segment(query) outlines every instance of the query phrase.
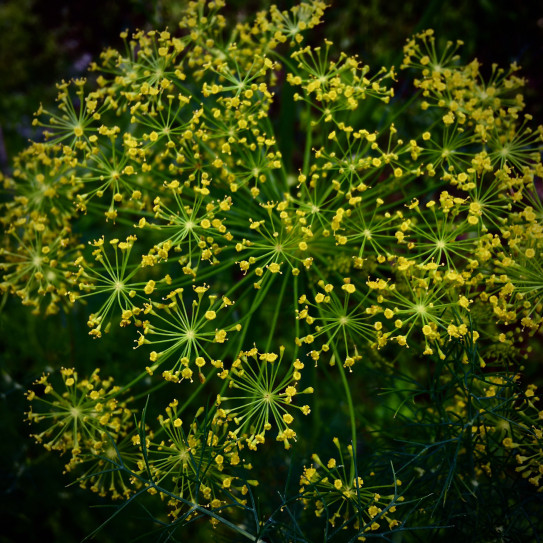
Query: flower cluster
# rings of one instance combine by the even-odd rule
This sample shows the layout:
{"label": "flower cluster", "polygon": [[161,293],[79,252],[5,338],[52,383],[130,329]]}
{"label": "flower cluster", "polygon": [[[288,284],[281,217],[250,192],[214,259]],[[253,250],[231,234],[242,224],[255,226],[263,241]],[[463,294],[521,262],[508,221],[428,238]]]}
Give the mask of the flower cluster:
{"label": "flower cluster", "polygon": [[[314,506],[317,518],[325,514],[333,527],[339,520],[343,525],[349,523],[351,518],[355,517],[354,527],[362,533],[380,530],[381,522],[386,521],[389,529],[396,527],[400,522],[392,517],[397,508],[395,504],[403,502],[403,497],[398,495],[398,488],[402,483],[398,478],[390,486],[391,494],[384,496],[380,494],[387,487],[367,485],[361,477],[356,474],[356,464],[351,444],[347,448],[347,454],[344,455],[338,439],[334,437],[333,441],[337,451],[337,457],[332,457],[325,463],[315,454],[311,457],[315,463],[305,468],[300,478],[301,491],[304,496],[304,505],[307,507]],[[374,473],[368,475],[373,478]]]}
{"label": "flower cluster", "polygon": [[[43,377],[44,397],[28,392],[34,406],[28,418],[46,428],[34,436],[48,448],[71,453],[70,469],[91,463],[80,479],[99,492],[127,498],[137,488],[166,502],[175,527],[204,516],[241,534],[260,482],[266,481],[266,456],[272,450],[289,465],[300,450],[298,495],[286,499],[279,511],[310,525],[306,509],[359,538],[434,523],[438,501],[455,493],[457,501],[451,517],[471,514],[466,476],[455,472],[465,466],[473,485],[482,490],[516,454],[515,468],[503,473],[508,485],[524,479],[541,488],[541,417],[533,387],[521,392],[523,373],[535,356],[528,340],[542,331],[543,205],[541,201],[543,127],[534,128],[524,109],[518,66],[493,69],[487,78],[476,60],[464,65],[459,58],[460,43],[441,45],[430,30],[408,39],[400,72],[391,67],[374,69],[357,57],[337,52],[333,42],[304,45],[305,36],[322,18],[325,6],[320,0],[307,0],[285,12],[273,7],[231,28],[221,14],[222,0],[190,2],[178,29],[124,34],[125,52],[108,49],[92,67],[93,85],[81,80],[60,83],[57,108],[38,110],[34,123],[44,129],[45,142],[32,144],[17,160],[5,185],[12,198],[2,206],[5,235],[0,253],[1,291],[17,295],[37,312],[83,314],[91,337],[104,344],[131,333],[141,365],[121,365],[126,381],[117,388],[97,374],[80,381],[75,370],[62,369],[63,393]],[[149,408],[167,412],[136,427],[133,418],[143,407],[121,401],[136,385],[149,387]],[[435,504],[412,515],[403,504],[430,494],[442,482]],[[431,451],[455,449],[446,474]],[[280,526],[271,513],[269,524],[259,525],[254,541]],[[332,435],[339,435],[329,461],[322,462]],[[409,99],[398,93],[397,79],[412,89]],[[427,456],[412,444],[415,436],[427,445]],[[444,511],[439,526],[451,523]],[[291,120],[277,110],[294,112]]]}
{"label": "flower cluster", "polygon": [[104,496],[109,493],[113,498],[125,498],[133,492],[134,488],[122,474],[110,468],[110,464],[123,461],[134,465],[136,458],[132,451],[131,438],[134,433],[133,419],[134,411],[129,402],[118,400],[121,390],[119,386],[113,385],[113,379],[101,379],[98,369],[87,379],[80,379],[77,372],[71,368],[62,368],[60,374],[62,379],[61,383],[54,383],[49,376],[45,374],[36,381],[35,385],[44,389],[37,393],[33,389],[27,393],[27,398],[31,403],[31,407],[27,414],[28,421],[43,428],[32,436],[48,450],[54,450],[71,455],[66,465],[66,470],[70,471],[76,467],[85,466],[86,472],[80,479],[81,486],[85,488],[90,484],[90,489]]}

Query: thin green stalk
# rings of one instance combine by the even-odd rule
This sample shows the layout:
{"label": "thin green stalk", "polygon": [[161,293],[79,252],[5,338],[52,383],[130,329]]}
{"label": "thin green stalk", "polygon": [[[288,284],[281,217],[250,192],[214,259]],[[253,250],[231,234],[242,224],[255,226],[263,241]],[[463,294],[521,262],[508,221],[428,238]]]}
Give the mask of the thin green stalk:
{"label": "thin green stalk", "polygon": [[[348,407],[351,427],[351,435],[353,451],[356,451],[357,438],[356,429],[356,420],[353,401],[348,382],[337,348],[334,342],[331,342],[334,355],[336,359],[336,364],[339,369],[341,379],[344,389]],[[351,462],[351,480],[354,476],[354,460]],[[354,459],[354,455],[351,457]]]}
{"label": "thin green stalk", "polygon": [[[299,299],[298,292],[298,276],[294,276],[293,285],[293,294],[294,302],[293,307],[296,307]],[[300,323],[298,318],[295,318],[295,337],[298,338],[300,337]],[[295,345],[293,356],[294,360],[297,356],[298,351],[299,347],[298,344],[294,341]]]}
{"label": "thin green stalk", "polygon": [[271,324],[265,349],[265,352],[269,352],[269,350],[273,337],[276,327],[285,291],[288,281],[284,277],[282,284],[278,297]]}
{"label": "thin green stalk", "polygon": [[141,398],[149,396],[154,392],[160,389],[165,386],[168,382],[169,381],[163,380],[150,389],[137,395],[132,398],[135,402]]}
{"label": "thin green stalk", "polygon": [[311,122],[309,121],[310,115],[311,106],[308,102],[306,109],[307,115],[308,129],[306,133],[306,141],[304,153],[303,171],[304,175],[307,175],[309,171],[309,165],[311,156],[312,142],[312,131]]}

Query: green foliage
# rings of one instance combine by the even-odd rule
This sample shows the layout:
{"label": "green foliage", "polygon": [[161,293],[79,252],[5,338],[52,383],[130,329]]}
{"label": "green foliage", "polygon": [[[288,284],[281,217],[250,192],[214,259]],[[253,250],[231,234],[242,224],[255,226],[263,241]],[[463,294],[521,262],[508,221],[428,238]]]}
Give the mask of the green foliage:
{"label": "green foliage", "polygon": [[[118,504],[108,522],[127,517],[148,540],[182,540],[189,536],[257,541],[447,540],[460,537],[475,541],[536,539],[541,532],[542,416],[534,381],[543,316],[541,291],[543,127],[533,127],[521,94],[525,83],[515,64],[483,75],[479,61],[461,62],[461,42],[440,44],[431,30],[419,32],[405,44],[399,73],[393,66],[372,68],[325,38],[320,45],[303,45],[325,14],[325,4],[312,0],[282,12],[274,6],[228,28],[221,1],[189,3],[177,30],[123,33],[124,51],[107,48],[92,66],[93,84],[81,79],[59,83],[56,107],[40,106],[33,123],[45,136],[15,157],[12,175],[3,178],[1,288],[10,311],[33,325],[55,326],[58,342],[51,348],[31,338],[50,358],[50,366],[27,393],[27,416],[35,441],[63,456],[66,473],[81,487]],[[26,383],[33,378],[17,367],[14,353],[10,373]],[[15,296],[32,310],[32,316],[13,306]]]}

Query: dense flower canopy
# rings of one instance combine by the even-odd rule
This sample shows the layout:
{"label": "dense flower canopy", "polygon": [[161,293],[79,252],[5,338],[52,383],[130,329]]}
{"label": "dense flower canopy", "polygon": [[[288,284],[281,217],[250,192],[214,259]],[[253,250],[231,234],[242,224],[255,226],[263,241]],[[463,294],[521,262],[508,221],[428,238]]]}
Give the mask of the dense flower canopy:
{"label": "dense flower canopy", "polygon": [[[543,466],[541,422],[536,386],[526,382],[523,371],[535,362],[530,343],[540,335],[543,319],[541,164],[543,132],[524,111],[523,80],[516,65],[484,71],[477,61],[460,62],[461,42],[442,44],[430,29],[407,40],[401,67],[375,67],[339,51],[332,41],[304,46],[304,36],[323,19],[325,4],[312,0],[283,12],[274,7],[228,31],[220,0],[191,2],[178,30],[124,33],[125,51],[105,50],[86,79],[60,83],[56,108],[41,107],[34,118],[46,138],[22,151],[4,185],[11,198],[2,207],[1,291],[17,296],[36,313],[85,316],[89,334],[99,342],[114,341],[121,327],[131,330],[141,366],[122,368],[127,381],[116,384],[96,372],[81,380],[76,369],[62,369],[60,377],[43,375],[28,396],[37,441],[69,455],[67,469],[82,472],[81,485],[122,500],[158,494],[176,527],[202,516],[254,540],[275,526],[272,521],[253,535],[240,525],[261,489],[266,450],[290,462],[297,448],[299,487],[291,500],[301,526],[309,511],[353,537],[448,523],[447,516],[432,518],[429,512],[456,493],[453,514],[462,514],[465,487],[474,495],[527,480],[529,492],[539,491]],[[340,439],[324,430],[320,440],[306,436],[309,426],[327,425],[338,415],[348,429]],[[133,394],[144,382],[161,415],[154,421]],[[373,409],[377,387],[388,394],[378,414]],[[412,504],[434,491],[428,506],[415,513]],[[326,463],[318,447],[336,451]]]}

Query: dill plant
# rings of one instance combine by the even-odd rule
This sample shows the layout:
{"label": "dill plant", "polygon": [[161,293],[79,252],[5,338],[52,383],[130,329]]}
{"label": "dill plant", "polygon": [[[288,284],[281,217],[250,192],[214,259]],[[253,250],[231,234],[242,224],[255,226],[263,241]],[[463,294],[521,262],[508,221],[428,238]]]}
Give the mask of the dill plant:
{"label": "dill plant", "polygon": [[[541,249],[542,245],[541,158],[543,132],[523,110],[522,80],[515,65],[483,75],[479,63],[460,61],[461,42],[441,44],[430,29],[406,41],[402,66],[373,68],[326,40],[320,45],[304,45],[305,36],[321,21],[326,5],[314,0],[285,11],[272,7],[228,29],[218,0],[190,2],[178,29],[124,34],[125,51],[105,50],[91,69],[92,85],[83,79],[60,83],[56,108],[40,107],[35,119],[46,140],[30,146],[15,159],[12,176],[2,179],[9,198],[3,205],[2,292],[16,296],[36,314],[65,315],[97,342],[118,343],[136,354],[116,361],[116,385],[97,359],[88,377],[79,377],[83,368],[62,368],[59,375],[41,375],[27,395],[35,441],[64,455],[67,471],[85,488],[123,502],[118,511],[139,502],[149,514],[149,527],[166,539],[197,533],[230,540],[269,541],[442,540],[460,536],[479,541],[540,535],[542,418],[536,384],[530,382],[542,323]],[[285,134],[278,107],[292,99],[294,133]],[[400,77],[411,89],[395,97]]]}

